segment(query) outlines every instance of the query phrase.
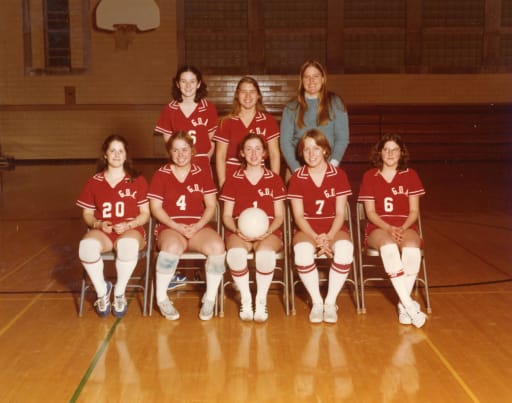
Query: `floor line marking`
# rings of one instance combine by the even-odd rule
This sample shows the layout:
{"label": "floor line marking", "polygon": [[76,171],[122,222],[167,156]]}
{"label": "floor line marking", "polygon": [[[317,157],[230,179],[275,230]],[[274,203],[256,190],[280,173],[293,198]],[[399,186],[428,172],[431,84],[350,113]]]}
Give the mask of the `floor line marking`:
{"label": "floor line marking", "polygon": [[13,270],[8,272],[2,277],[0,277],[0,282],[4,280],[10,276],[14,274],[25,265],[32,260],[44,252],[49,248],[53,245],[52,244],[48,244],[37,252],[22,262],[15,266]]}
{"label": "floor line marking", "polygon": [[461,377],[449,362],[448,360],[434,344],[430,339],[424,332],[425,339],[428,345],[451,374],[473,402],[480,402],[480,401]]}

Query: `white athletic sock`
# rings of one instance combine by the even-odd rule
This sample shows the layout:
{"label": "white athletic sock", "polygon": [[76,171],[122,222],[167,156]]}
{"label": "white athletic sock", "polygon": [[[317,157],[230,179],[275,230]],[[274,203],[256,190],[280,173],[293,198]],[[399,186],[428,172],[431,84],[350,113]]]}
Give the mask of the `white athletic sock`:
{"label": "white athletic sock", "polygon": [[320,293],[319,284],[319,275],[316,266],[314,269],[306,273],[298,272],[299,276],[310,296],[314,305],[318,304],[323,305],[323,300]]}
{"label": "white athletic sock", "polygon": [[114,296],[120,296],[125,294],[127,284],[130,279],[137,264],[137,260],[129,261],[122,261],[117,258],[115,263],[117,274],[117,280],[114,291]]}
{"label": "white athletic sock", "polygon": [[325,305],[336,305],[336,301],[339,294],[348,276],[348,273],[340,273],[335,270],[331,269],[329,271],[329,276],[328,291],[327,295],[325,299]]}
{"label": "white athletic sock", "polygon": [[169,285],[174,275],[174,272],[170,273],[161,273],[157,271],[156,274],[156,297],[157,303],[168,299],[168,295],[167,293]]}
{"label": "white athletic sock", "polygon": [[257,287],[256,300],[266,301],[268,293],[273,277],[273,272],[265,274],[260,273],[256,271],[256,281]]}
{"label": "white athletic sock", "polygon": [[241,298],[241,302],[243,303],[246,301],[252,301],[252,300],[249,283],[249,272],[248,272],[241,276],[233,276],[233,279],[240,292]]}
{"label": "white athletic sock", "polygon": [[96,262],[92,263],[88,263],[82,262],[83,265],[96,291],[98,298],[106,295],[107,288],[104,276],[104,263],[101,258]]}
{"label": "white athletic sock", "polygon": [[210,301],[215,301],[217,295],[218,289],[223,277],[223,275],[219,273],[214,273],[206,272],[206,290],[205,297]]}
{"label": "white athletic sock", "polygon": [[401,302],[406,308],[412,306],[412,301],[406,280],[406,275],[401,275],[396,277],[391,277],[390,279],[395,290]]}

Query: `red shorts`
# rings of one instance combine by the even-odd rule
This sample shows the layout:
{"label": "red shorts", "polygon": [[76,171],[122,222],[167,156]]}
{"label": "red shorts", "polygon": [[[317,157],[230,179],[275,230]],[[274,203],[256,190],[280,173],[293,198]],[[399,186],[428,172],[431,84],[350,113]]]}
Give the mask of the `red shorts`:
{"label": "red shorts", "polygon": [[[110,233],[103,232],[112,242],[115,245],[116,242],[121,235],[124,235],[122,234],[118,234],[113,231]],[[133,229],[135,230],[141,234],[145,242],[146,242],[147,238],[146,239],[146,234],[145,230],[143,226],[139,226]]]}

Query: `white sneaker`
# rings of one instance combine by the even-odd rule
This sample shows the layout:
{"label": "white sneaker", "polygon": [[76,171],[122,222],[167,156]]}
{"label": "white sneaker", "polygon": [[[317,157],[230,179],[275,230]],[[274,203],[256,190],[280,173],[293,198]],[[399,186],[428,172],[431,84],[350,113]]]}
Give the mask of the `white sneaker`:
{"label": "white sneaker", "polygon": [[128,305],[126,299],[124,295],[120,295],[118,296],[114,296],[113,310],[112,311],[113,315],[117,317],[122,317],[126,314]]}
{"label": "white sneaker", "polygon": [[241,304],[239,316],[241,320],[246,321],[252,321],[254,316],[252,308],[252,303],[251,301],[247,301],[244,303],[243,301]]}
{"label": "white sneaker", "polygon": [[411,323],[417,328],[420,328],[425,324],[427,317],[419,308],[419,305],[413,303],[411,306],[406,308],[406,310],[411,319]]}
{"label": "white sneaker", "polygon": [[165,300],[158,302],[157,303],[162,315],[167,319],[170,320],[175,320],[179,319],[180,315],[179,313],[173,305],[173,304],[169,299],[165,299]]}
{"label": "white sneaker", "polygon": [[323,321],[327,323],[336,323],[337,321],[337,313],[338,307],[335,305],[329,305],[325,304],[324,306],[323,317]]}
{"label": "white sneaker", "polygon": [[209,300],[205,298],[203,298],[202,302],[202,306],[199,313],[199,317],[201,320],[206,321],[212,319],[214,312],[215,302]]}
{"label": "white sneaker", "polygon": [[313,304],[313,306],[310,312],[309,319],[310,323],[320,323],[323,321],[323,317],[324,309],[323,304]]}
{"label": "white sneaker", "polygon": [[[399,302],[398,305],[398,313],[399,323],[404,325],[408,325],[412,324],[412,320],[407,311],[401,302]],[[413,301],[413,303],[418,310],[420,310],[419,304],[415,301]]]}
{"label": "white sneaker", "polygon": [[110,296],[113,286],[112,288],[112,283],[110,281],[106,281],[106,294],[103,296],[98,298],[94,304],[97,314],[101,317],[105,317],[110,314],[111,309]]}
{"label": "white sneaker", "polygon": [[254,319],[254,321],[259,322],[264,322],[268,320],[268,315],[266,301],[264,300],[257,300],[255,304]]}

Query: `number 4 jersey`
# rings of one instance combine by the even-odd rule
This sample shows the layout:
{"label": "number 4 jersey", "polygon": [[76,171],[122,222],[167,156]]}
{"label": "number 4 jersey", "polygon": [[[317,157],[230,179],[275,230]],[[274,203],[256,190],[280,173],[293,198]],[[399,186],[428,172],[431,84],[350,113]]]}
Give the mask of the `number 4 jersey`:
{"label": "number 4 jersey", "polygon": [[148,203],[147,192],[148,188],[148,184],[145,178],[141,176],[134,178],[127,176],[120,182],[115,187],[111,187],[105,178],[103,173],[98,173],[87,181],[76,203],[79,207],[94,210],[94,214],[96,219],[104,221],[110,221],[114,224],[135,219],[140,213],[140,206]]}

